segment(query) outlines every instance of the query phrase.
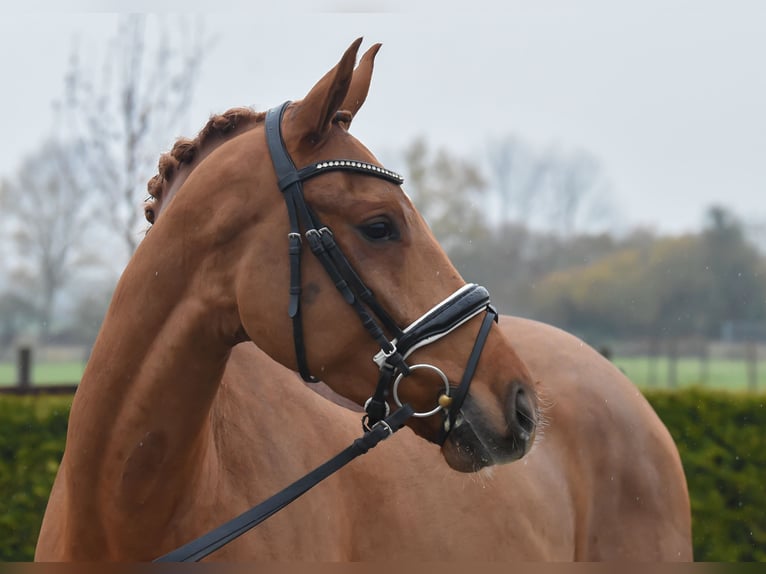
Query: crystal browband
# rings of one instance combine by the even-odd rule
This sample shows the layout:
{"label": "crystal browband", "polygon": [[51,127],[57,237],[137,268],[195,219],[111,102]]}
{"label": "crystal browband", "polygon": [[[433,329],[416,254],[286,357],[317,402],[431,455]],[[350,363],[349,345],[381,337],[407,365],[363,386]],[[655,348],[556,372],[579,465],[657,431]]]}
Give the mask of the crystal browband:
{"label": "crystal browband", "polygon": [[325,173],[329,171],[350,171],[370,175],[374,175],[401,186],[405,179],[399,174],[380,166],[357,160],[330,160],[315,163],[299,170],[298,173],[299,179],[303,181],[321,173]]}

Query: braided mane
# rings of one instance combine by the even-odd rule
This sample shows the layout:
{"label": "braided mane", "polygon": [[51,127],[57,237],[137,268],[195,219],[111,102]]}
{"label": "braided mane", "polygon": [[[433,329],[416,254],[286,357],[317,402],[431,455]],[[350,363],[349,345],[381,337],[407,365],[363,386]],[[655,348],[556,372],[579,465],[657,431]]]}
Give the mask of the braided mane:
{"label": "braided mane", "polygon": [[147,185],[148,197],[144,204],[145,217],[150,224],[154,223],[156,213],[165,193],[172,186],[174,179],[183,168],[192,167],[197,159],[211,146],[215,147],[223,142],[263,121],[265,117],[265,112],[257,112],[247,107],[237,107],[220,114],[212,116],[194,139],[180,138],[176,141],[171,151],[161,154],[158,164],[158,173],[151,178]]}

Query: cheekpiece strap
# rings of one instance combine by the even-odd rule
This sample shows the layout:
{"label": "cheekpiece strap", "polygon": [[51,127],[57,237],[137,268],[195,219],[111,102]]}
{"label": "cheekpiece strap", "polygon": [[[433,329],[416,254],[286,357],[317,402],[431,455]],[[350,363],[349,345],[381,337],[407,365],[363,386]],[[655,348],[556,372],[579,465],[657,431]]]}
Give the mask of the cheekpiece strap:
{"label": "cheekpiece strap", "polygon": [[489,305],[481,326],[459,385],[451,394],[452,402],[449,409],[446,413],[444,424],[442,428],[441,435],[437,440],[437,444],[443,444],[450,432],[455,426],[457,416],[464,402],[467,395],[487,338],[492,324],[498,322],[498,312],[490,305]]}
{"label": "cheekpiece strap", "polygon": [[[297,365],[303,379],[310,382],[318,381],[311,374],[307,363],[300,306],[301,290],[301,276],[300,269],[302,237],[306,238],[311,251],[319,260],[332,279],[345,301],[353,307],[367,330],[384,350],[390,351],[392,346],[375,317],[379,319],[394,337],[402,336],[402,330],[375,299],[336,244],[330,229],[322,225],[303,198],[302,181],[333,171],[345,171],[379,178],[398,185],[404,183],[402,176],[390,170],[364,161],[344,159],[321,161],[298,170],[288,153],[282,137],[281,126],[282,117],[290,101],[267,111],[265,122],[266,140],[280,189],[283,193],[287,206],[290,227],[289,240],[290,269],[290,286],[288,311],[293,323],[293,334]],[[306,232],[302,236],[302,225]]]}

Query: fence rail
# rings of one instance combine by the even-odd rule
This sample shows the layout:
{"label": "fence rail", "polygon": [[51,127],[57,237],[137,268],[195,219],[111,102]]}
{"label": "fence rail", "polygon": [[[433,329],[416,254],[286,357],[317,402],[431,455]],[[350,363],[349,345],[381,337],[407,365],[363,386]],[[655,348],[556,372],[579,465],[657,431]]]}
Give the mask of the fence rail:
{"label": "fence rail", "polygon": [[63,383],[57,384],[34,385],[29,387],[22,387],[17,385],[9,386],[0,386],[0,395],[59,395],[74,394],[78,387],[78,383]]}
{"label": "fence rail", "polygon": [[[618,341],[600,346],[599,350],[628,375],[630,379],[641,388],[664,388],[673,389],[690,385],[739,391],[757,392],[766,390],[766,344],[751,342],[727,342],[696,339],[668,339],[664,340]],[[73,393],[76,389],[88,357],[88,349],[81,347],[35,347],[23,346],[12,352],[7,348],[3,353],[4,360],[0,362],[0,394],[28,395]]]}
{"label": "fence rail", "polygon": [[681,339],[670,338],[617,342],[603,347],[601,351],[622,368],[635,383],[643,387],[666,388],[673,389],[691,384],[712,388],[756,392],[763,389],[766,382],[766,344],[755,341],[722,341],[693,338]]}

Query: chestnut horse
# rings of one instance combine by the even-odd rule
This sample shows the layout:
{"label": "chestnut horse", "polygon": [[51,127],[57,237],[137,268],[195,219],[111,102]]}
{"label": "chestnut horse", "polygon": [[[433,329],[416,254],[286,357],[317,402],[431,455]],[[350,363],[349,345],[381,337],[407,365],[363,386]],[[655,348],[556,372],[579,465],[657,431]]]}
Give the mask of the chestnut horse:
{"label": "chestnut horse", "polygon": [[[285,245],[289,219],[264,134],[264,114],[236,110],[212,119],[196,140],[181,141],[160,161],[160,175],[149,184],[155,199],[146,209],[153,226],[128,265],[118,285],[71,409],[66,449],[45,515],[36,552],[36,560],[150,560],[188,542],[268,497],[351,443],[361,433],[359,411],[339,405],[349,399],[359,405],[376,393],[376,345],[313,256],[301,256],[303,342],[296,345],[288,318],[290,271]],[[450,381],[451,400],[485,324],[490,327],[463,406],[444,402],[442,414],[409,420],[407,428],[333,476],[258,527],[210,556],[214,559],[366,560],[397,559],[597,560],[602,559],[689,560],[691,556],[689,501],[678,453],[664,426],[634,386],[606,360],[569,334],[535,322],[503,316],[498,327],[479,314],[466,319],[438,341],[413,351],[411,364],[429,364]],[[410,325],[441,300],[452,301],[464,284],[397,183],[362,171],[332,171],[305,182],[306,203],[333,231],[344,254],[397,325]],[[298,167],[337,158],[379,168],[375,158],[346,130],[367,96],[377,45],[366,54],[354,71],[358,40],[302,100],[287,107],[280,127],[288,153]],[[441,381],[412,370],[398,395],[422,411],[432,407]],[[330,401],[301,384],[295,371],[309,366],[330,388],[314,383]],[[546,426],[540,432],[539,403]]]}

